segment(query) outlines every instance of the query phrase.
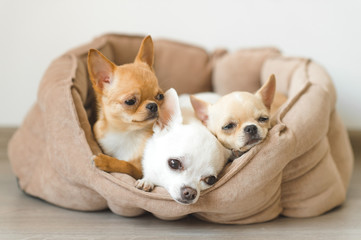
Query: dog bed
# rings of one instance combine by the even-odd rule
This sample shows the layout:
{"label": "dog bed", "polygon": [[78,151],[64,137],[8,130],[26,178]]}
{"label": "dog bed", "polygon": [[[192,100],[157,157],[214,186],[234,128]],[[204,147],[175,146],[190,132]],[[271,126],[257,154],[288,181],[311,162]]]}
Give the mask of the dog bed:
{"label": "dog bed", "polygon": [[353,157],[347,133],[335,108],[336,94],[332,81],[323,68],[309,59],[284,57],[276,48],[243,49],[231,53],[221,49],[210,54],[202,48],[166,40],[155,40],[155,70],[164,91],[173,86],[179,94],[212,91],[223,94],[238,90],[255,92],[273,72],[277,79],[277,90],[287,95],[288,100],[273,118],[274,127],[270,131],[266,140],[226,166],[219,181],[211,188],[202,192],[197,204],[183,205],[175,202],[164,188],[157,187],[151,192],[145,192],[134,188],[135,179],[125,174],[104,172],[94,167],[90,158],[101,151],[94,138],[91,128],[96,118],[94,93],[87,73],[86,60],[89,47],[98,49],[117,64],[132,63],[143,37],[109,34],[99,37],[90,43],[69,51],[51,63],[40,84],[36,102],[10,141],[8,151],[13,171],[18,178],[20,187],[28,194],[65,208],[86,211],[94,211],[109,208],[115,213],[124,216],[136,216],[149,212],[162,219],[178,219],[190,214],[207,221],[232,224],[243,224],[267,221],[282,215],[290,217],[308,217],[320,215],[338,206],[344,202],[353,164]]}

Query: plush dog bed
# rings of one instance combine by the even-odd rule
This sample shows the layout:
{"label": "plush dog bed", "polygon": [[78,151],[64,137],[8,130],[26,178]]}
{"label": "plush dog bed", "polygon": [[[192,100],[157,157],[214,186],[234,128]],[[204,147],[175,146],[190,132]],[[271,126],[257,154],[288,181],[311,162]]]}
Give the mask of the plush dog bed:
{"label": "plush dog bed", "polygon": [[96,118],[94,94],[87,73],[86,60],[89,47],[98,49],[117,64],[132,62],[140,45],[142,37],[110,34],[99,37],[90,43],[69,51],[51,63],[40,84],[37,101],[10,142],[8,151],[13,170],[19,181],[20,187],[27,193],[66,208],[87,211],[92,211],[110,208],[114,213],[125,216],[136,216],[149,212],[162,219],[177,219],[193,213],[198,218],[213,222],[239,224],[261,222],[276,218],[280,214],[290,217],[308,217],[320,215],[344,202],[353,164],[353,156],[346,130],[335,109],[336,95],[331,79],[322,67],[308,59],[283,57],[277,49],[269,48],[246,49],[228,53],[222,49],[210,54],[202,48],[166,40],[155,40],[155,70],[164,91],[173,86],[179,93],[193,93],[205,91],[213,91],[223,94],[238,90],[254,92],[273,72],[277,79],[277,90],[287,95],[288,99],[272,120],[275,124],[266,140],[227,166],[218,182],[211,188],[201,193],[199,201],[193,205],[182,205],[175,202],[163,188],[159,187],[149,193],[134,188],[135,179],[125,174],[110,174],[97,169],[92,165],[91,156],[102,152],[93,137],[91,128]]}

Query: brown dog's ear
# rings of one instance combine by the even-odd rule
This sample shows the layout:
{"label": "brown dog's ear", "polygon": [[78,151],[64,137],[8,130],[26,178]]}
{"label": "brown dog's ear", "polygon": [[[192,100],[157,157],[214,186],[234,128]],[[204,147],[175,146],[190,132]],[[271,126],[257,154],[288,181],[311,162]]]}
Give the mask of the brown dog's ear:
{"label": "brown dog's ear", "polygon": [[274,74],[272,74],[269,78],[269,80],[257,91],[256,95],[258,95],[262,100],[265,106],[269,109],[270,109],[273,102],[276,89],[276,82]]}
{"label": "brown dog's ear", "polygon": [[208,112],[208,108],[210,104],[204,101],[199,99],[194,96],[190,96],[190,100],[196,115],[199,120],[205,125],[207,125],[207,123],[209,116]]}
{"label": "brown dog's ear", "polygon": [[148,36],[144,38],[142,42],[136,57],[134,63],[146,63],[153,71],[154,54],[154,50],[152,38],[149,34]]}
{"label": "brown dog's ear", "polygon": [[117,66],[113,63],[97,50],[95,49],[90,49],[88,53],[88,70],[90,77],[90,78],[95,89],[101,92],[105,89],[103,88],[112,83],[114,70]]}

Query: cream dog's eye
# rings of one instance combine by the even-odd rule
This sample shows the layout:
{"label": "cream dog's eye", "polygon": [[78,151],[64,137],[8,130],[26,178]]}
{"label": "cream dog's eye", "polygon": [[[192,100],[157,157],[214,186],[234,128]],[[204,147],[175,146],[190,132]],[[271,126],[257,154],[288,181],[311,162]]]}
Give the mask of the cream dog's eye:
{"label": "cream dog's eye", "polygon": [[238,125],[235,123],[230,123],[222,127],[223,130],[228,130],[232,129]]}
{"label": "cream dog's eye", "polygon": [[214,176],[208,176],[210,177],[206,177],[204,180],[205,183],[209,185],[211,185],[215,184],[215,183],[217,180],[218,179]]}
{"label": "cream dog's eye", "polygon": [[175,170],[182,170],[183,168],[181,161],[180,161],[177,159],[169,159],[168,162],[169,167]]}
{"label": "cream dog's eye", "polygon": [[135,104],[136,103],[136,99],[134,98],[132,99],[126,100],[125,103],[126,104],[130,106]]}
{"label": "cream dog's eye", "polygon": [[270,119],[267,117],[259,117],[258,119],[258,123],[259,122],[263,123],[268,121]]}

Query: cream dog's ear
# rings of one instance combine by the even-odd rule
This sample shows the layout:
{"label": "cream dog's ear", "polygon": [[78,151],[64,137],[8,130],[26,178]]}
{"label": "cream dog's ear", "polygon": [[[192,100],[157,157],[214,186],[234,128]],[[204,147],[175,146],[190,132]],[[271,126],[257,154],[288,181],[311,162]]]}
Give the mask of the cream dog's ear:
{"label": "cream dog's ear", "polygon": [[150,35],[148,35],[143,39],[140,47],[136,57],[134,63],[144,63],[148,65],[151,70],[153,70],[154,54],[154,48],[152,39]]}
{"label": "cream dog's ear", "polygon": [[103,92],[104,88],[108,86],[112,83],[113,79],[114,71],[116,67],[116,65],[106,58],[102,53],[95,49],[90,49],[88,53],[88,57],[87,61],[90,78],[94,87],[97,91]]}
{"label": "cream dog's ear", "polygon": [[256,96],[260,97],[265,106],[269,109],[270,109],[273,102],[276,89],[276,82],[274,74],[272,74],[269,78],[269,80],[256,92]]}
{"label": "cream dog's ear", "polygon": [[159,117],[155,124],[154,123],[153,132],[158,133],[164,130],[168,130],[172,128],[176,125],[178,124],[182,124],[183,119],[182,116],[181,110],[180,108],[178,95],[175,89],[171,88],[172,89],[167,90],[164,95],[164,101],[162,105],[161,106],[159,113]]}
{"label": "cream dog's ear", "polygon": [[199,99],[192,95],[191,97],[190,95],[190,100],[196,115],[199,120],[205,125],[207,125],[209,115],[208,111],[210,104],[204,101]]}

